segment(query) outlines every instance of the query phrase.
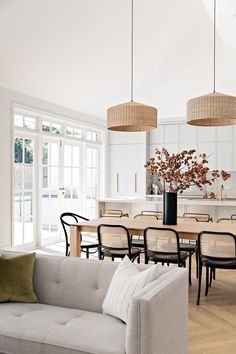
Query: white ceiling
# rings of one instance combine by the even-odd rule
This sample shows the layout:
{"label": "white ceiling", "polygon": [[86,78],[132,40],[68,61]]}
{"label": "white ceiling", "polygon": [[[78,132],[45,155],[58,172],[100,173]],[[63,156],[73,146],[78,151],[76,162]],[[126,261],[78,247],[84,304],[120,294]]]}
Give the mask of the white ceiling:
{"label": "white ceiling", "polygon": [[[106,118],[106,107],[130,100],[130,0],[0,0],[0,86],[4,87],[102,118]],[[188,98],[208,92],[212,90],[212,22],[213,0],[134,0],[134,97],[136,101],[152,105],[158,108],[160,117],[176,117],[185,115],[185,103]],[[217,18],[217,90],[236,95],[236,72],[235,68],[236,56],[236,0],[217,0],[218,7]]]}

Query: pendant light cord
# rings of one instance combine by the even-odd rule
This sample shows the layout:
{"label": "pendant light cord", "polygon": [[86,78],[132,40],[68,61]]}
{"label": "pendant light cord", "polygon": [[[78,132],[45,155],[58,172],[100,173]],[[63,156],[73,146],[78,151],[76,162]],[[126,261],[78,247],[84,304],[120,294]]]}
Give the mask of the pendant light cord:
{"label": "pendant light cord", "polygon": [[133,65],[133,0],[131,0],[131,102],[133,102],[133,70],[134,72]]}
{"label": "pendant light cord", "polygon": [[215,92],[216,80],[216,0],[214,0],[214,21],[213,19],[214,23],[214,38],[213,55],[213,92]]}

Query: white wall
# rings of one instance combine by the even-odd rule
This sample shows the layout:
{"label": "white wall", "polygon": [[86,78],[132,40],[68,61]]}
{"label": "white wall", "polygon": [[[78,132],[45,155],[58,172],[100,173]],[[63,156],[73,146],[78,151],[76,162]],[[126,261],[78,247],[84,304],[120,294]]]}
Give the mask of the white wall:
{"label": "white wall", "polygon": [[0,247],[6,247],[11,245],[12,235],[12,171],[12,113],[12,104],[15,103],[27,106],[33,109],[40,110],[63,117],[78,120],[101,128],[105,128],[105,121],[101,119],[94,117],[75,111],[44,101],[28,96],[0,87]]}

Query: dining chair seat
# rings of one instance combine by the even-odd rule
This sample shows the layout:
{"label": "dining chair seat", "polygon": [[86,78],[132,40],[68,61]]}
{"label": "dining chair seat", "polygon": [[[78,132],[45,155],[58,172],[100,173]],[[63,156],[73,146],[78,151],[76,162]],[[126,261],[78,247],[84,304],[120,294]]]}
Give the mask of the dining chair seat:
{"label": "dining chair seat", "polygon": [[211,259],[208,257],[204,257],[204,255],[201,259],[203,265],[206,266],[211,267],[215,267],[225,269],[226,267],[232,269],[236,269],[236,261],[235,259],[231,260],[221,260]]}
{"label": "dining chair seat", "polygon": [[195,252],[197,247],[196,244],[195,242],[195,244],[180,242],[180,250],[183,251],[188,251],[186,252],[192,251],[193,253]]}
{"label": "dining chair seat", "polygon": [[[102,251],[103,255],[106,257],[120,257],[122,258],[126,256],[127,254],[127,250],[121,250],[106,248],[105,247]],[[140,251],[141,252],[139,248],[132,247],[131,250],[131,256],[132,258],[137,256],[140,255]]]}
{"label": "dining chair seat", "polygon": [[[169,254],[166,254],[149,251],[148,254],[148,258],[150,261],[157,262],[174,263],[178,263],[178,255],[174,254],[173,255]],[[180,252],[180,259],[181,263],[184,263],[188,257],[188,253],[186,252]]]}
{"label": "dining chair seat", "polygon": [[132,246],[137,247],[144,248],[144,240],[143,238],[137,239],[132,238]]}

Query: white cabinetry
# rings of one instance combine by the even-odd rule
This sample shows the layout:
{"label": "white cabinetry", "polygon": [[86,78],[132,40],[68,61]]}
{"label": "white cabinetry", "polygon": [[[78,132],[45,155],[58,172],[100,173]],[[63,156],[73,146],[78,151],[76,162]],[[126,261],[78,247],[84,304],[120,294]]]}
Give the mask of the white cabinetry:
{"label": "white cabinetry", "polygon": [[173,121],[173,124],[160,124],[157,129],[150,133],[150,156],[154,156],[155,148],[160,148],[164,147],[168,149],[171,154],[185,150],[196,149],[197,154],[206,153],[208,157],[209,165],[208,165],[210,169],[223,169],[227,171],[232,171],[236,169],[236,145],[234,141],[236,136],[236,127],[229,126],[225,127],[196,127],[188,125],[185,123],[181,123],[175,124]]}
{"label": "white cabinetry", "polygon": [[134,134],[120,133],[113,133],[110,135],[109,154],[109,187],[110,191],[109,195],[112,197],[117,197],[144,196],[146,192],[146,171],[144,167],[146,160],[146,137],[145,133],[142,134],[138,133]]}

